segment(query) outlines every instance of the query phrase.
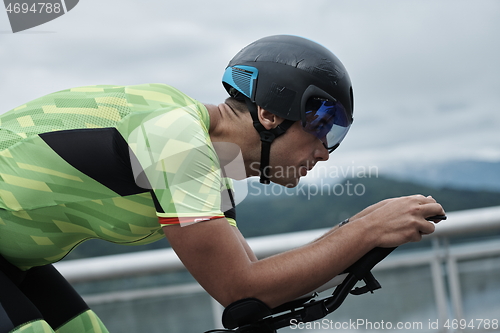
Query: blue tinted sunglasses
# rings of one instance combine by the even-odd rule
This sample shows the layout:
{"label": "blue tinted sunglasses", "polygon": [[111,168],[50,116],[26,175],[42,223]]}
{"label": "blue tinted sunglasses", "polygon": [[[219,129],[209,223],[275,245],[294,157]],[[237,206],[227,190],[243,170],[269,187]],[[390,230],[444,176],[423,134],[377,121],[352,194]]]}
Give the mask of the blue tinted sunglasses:
{"label": "blue tinted sunglasses", "polygon": [[306,104],[306,120],[304,126],[304,130],[320,139],[327,150],[331,153],[338,147],[348,132],[351,125],[351,122],[344,107],[340,102],[336,101],[327,100],[319,98],[310,98]]}

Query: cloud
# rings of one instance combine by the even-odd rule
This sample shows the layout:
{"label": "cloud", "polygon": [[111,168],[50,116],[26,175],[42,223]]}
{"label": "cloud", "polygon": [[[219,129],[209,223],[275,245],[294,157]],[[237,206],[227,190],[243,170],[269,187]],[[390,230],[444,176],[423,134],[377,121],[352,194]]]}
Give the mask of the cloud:
{"label": "cloud", "polygon": [[497,41],[500,28],[500,2],[493,0],[473,1],[345,0],[234,1],[214,0],[209,2],[192,0],[181,1],[82,0],[70,13],[32,30],[17,34],[9,33],[7,14],[0,12],[0,112],[6,111],[36,97],[68,87],[92,84],[133,84],[149,82],[161,82],[173,85],[195,98],[207,103],[219,103],[227,96],[219,80],[229,60],[237,51],[257,38],[273,34],[296,34],[318,41],[333,51],[347,67],[354,85],[355,101],[355,123],[340,150],[332,155],[332,161],[339,157],[367,156],[364,160],[410,159],[417,155],[449,158],[466,155],[490,159],[498,158],[500,118],[500,79],[500,45]]}

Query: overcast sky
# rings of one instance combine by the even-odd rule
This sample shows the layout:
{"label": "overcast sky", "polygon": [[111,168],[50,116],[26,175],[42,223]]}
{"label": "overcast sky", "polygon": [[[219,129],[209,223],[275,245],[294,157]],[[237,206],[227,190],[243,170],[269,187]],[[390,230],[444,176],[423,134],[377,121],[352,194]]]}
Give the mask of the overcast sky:
{"label": "overcast sky", "polygon": [[260,37],[276,34],[295,34],[315,40],[332,50],[346,66],[353,83],[355,98],[355,122],[340,149],[332,155],[328,165],[387,165],[416,160],[428,163],[453,159],[500,161],[500,0],[447,1],[363,0],[290,0],[284,1],[262,0],[161,1],[145,0],[81,0],[73,10],[52,21],[24,32],[12,34],[5,10],[0,12],[0,112],[4,112],[42,95],[70,87],[94,84],[135,84],[155,82],[167,83],[204,102],[217,104],[227,96],[219,80],[230,58],[240,49]]}

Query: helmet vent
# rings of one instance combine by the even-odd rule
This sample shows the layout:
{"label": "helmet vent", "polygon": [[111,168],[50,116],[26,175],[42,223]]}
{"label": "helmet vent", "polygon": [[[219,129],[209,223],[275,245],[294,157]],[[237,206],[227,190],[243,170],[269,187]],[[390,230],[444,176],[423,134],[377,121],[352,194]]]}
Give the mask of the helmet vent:
{"label": "helmet vent", "polygon": [[234,68],[233,66],[232,71],[232,78],[234,82],[243,93],[248,96],[251,96],[251,81],[253,73],[248,71],[243,70],[239,68]]}

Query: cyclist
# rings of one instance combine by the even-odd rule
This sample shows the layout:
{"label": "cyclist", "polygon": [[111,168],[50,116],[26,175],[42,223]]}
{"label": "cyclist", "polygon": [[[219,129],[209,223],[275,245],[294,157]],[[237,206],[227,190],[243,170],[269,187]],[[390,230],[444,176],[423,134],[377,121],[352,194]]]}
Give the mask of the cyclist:
{"label": "cyclist", "polygon": [[[386,200],[367,208],[350,219],[345,227],[335,227],[319,239],[301,248],[261,260],[256,258],[236,226],[231,181],[225,176],[240,177],[260,176],[263,183],[272,182],[292,188],[318,161],[326,161],[345,136],[352,122],[353,98],[350,79],[342,63],[329,51],[315,42],[295,36],[270,36],[256,41],[239,52],[230,62],[223,77],[223,84],[231,96],[221,105],[205,105],[166,85],[150,84],[131,86],[88,86],[60,91],[29,102],[0,116],[0,332],[107,332],[102,323],[52,265],[86,239],[97,238],[121,244],[138,244],[151,242],[165,236],[190,272],[211,295],[224,305],[246,297],[256,297],[272,307],[316,289],[376,246],[391,247],[420,239],[421,235],[433,232],[434,226],[426,217],[444,214],[442,207],[432,198],[419,195]],[[241,170],[231,166],[241,156]]]}

